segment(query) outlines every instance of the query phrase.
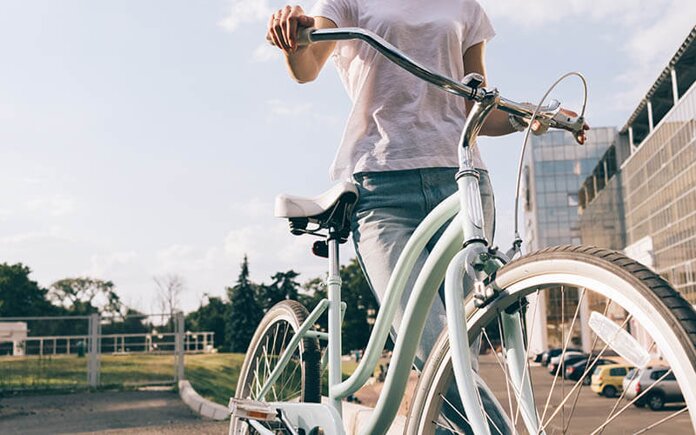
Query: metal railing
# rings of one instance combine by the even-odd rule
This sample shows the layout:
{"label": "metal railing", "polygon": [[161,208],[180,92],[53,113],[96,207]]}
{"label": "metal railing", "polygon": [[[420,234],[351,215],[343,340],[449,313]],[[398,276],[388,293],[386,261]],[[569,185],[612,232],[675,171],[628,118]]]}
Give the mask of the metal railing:
{"label": "metal railing", "polygon": [[0,318],[0,326],[5,322],[23,322],[27,324],[25,336],[4,337],[0,333],[0,392],[31,389],[97,388],[101,386],[126,385],[131,386],[173,384],[184,377],[184,354],[214,352],[214,332],[185,331],[184,313],[176,312],[171,314],[141,315],[113,318],[98,315],[80,316]]}

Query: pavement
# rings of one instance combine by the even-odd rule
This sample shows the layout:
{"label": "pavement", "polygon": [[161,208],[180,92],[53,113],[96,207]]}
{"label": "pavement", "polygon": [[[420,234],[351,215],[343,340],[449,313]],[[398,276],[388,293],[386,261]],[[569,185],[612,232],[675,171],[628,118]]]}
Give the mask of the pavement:
{"label": "pavement", "polygon": [[[227,434],[227,422],[202,419],[184,404],[175,391],[144,391],[108,392],[87,392],[38,396],[25,395],[14,397],[0,398],[0,434],[65,434],[69,433],[146,434]],[[571,417],[574,425],[567,433],[588,434],[610,413],[616,399],[601,398],[585,386],[581,388],[577,400],[578,408],[573,412],[570,405],[553,420],[546,433],[562,433],[562,428]],[[671,404],[658,412],[629,406],[621,417],[607,427],[604,434],[626,434],[633,433],[679,410],[683,405]],[[480,373],[504,406],[508,406],[505,381],[493,356],[481,356]],[[554,379],[544,367],[536,366],[531,369],[534,388],[538,398],[537,406],[543,412],[546,395],[551,388]],[[688,414],[684,413],[651,430],[650,434],[680,435],[693,433]],[[361,399],[363,405],[374,405],[381,392],[382,384],[372,382],[355,395]],[[547,417],[555,410],[564,394],[572,389],[573,381],[563,381],[559,378],[556,382]],[[399,414],[405,415],[412,395],[407,393]],[[412,391],[418,379],[414,373],[409,380],[408,392]],[[627,404],[624,399],[618,409]]]}
{"label": "pavement", "polygon": [[95,433],[118,434],[225,434],[228,426],[227,422],[219,422],[202,419],[191,411],[180,399],[177,392],[167,391],[86,392],[37,396],[25,395],[0,399],[0,434],[78,434]]}

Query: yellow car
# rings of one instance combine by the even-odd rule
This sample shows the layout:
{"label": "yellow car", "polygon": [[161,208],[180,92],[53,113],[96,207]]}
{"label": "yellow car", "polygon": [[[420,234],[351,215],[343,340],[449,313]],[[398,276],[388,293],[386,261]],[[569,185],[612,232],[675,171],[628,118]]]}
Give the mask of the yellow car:
{"label": "yellow car", "polygon": [[609,364],[596,367],[592,375],[591,386],[592,391],[600,395],[607,397],[615,397],[622,391],[623,379],[624,377],[633,366],[622,364]]}

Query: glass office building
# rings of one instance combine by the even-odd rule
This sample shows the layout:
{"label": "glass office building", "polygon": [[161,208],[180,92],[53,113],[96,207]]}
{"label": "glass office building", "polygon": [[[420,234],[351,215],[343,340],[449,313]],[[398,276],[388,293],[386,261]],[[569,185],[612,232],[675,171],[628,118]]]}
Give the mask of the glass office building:
{"label": "glass office building", "polygon": [[670,282],[691,304],[696,304],[696,91],[693,85],[689,90],[623,165],[627,246],[625,252],[639,259],[648,258],[651,267]]}

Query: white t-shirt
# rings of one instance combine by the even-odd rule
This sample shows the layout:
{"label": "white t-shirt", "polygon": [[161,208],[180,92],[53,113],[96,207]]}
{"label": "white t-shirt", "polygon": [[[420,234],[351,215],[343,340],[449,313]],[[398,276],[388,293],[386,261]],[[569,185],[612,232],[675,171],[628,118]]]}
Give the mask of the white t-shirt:
{"label": "white t-shirt", "polygon": [[[331,180],[344,180],[359,172],[387,171],[434,167],[458,167],[457,145],[465,122],[466,111],[464,98],[449,93],[414,76],[392,63],[363,41],[338,41],[332,56],[344,85],[353,103],[342,141],[330,170]],[[335,22],[338,27],[359,27],[375,32],[416,61],[433,70],[454,79],[461,79],[464,75],[463,54],[471,46],[493,37],[495,33],[485,13],[476,0],[318,0],[309,15],[325,17]],[[485,168],[477,148],[472,147],[475,167]]]}

